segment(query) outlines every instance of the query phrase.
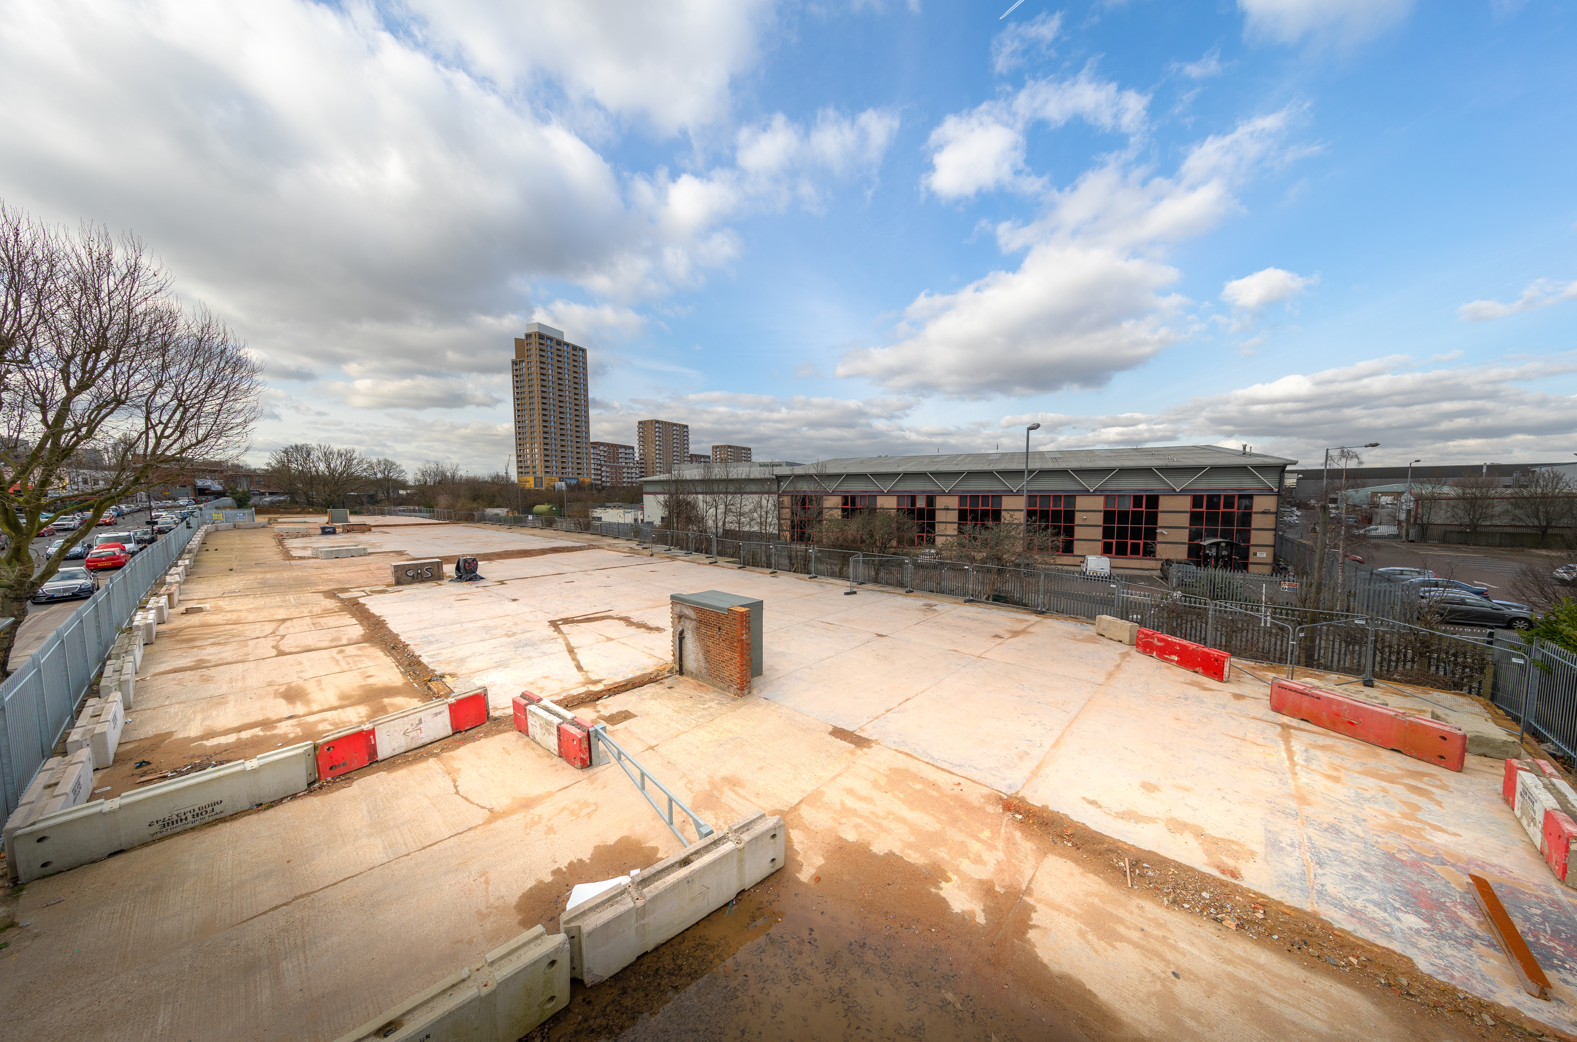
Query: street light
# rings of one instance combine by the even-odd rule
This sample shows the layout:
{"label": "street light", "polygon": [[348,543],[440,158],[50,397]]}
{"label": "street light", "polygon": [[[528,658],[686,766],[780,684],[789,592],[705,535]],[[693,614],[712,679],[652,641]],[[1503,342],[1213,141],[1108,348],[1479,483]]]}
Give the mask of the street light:
{"label": "street light", "polygon": [[1029,533],[1029,496],[1028,491],[1030,432],[1040,429],[1041,425],[1036,422],[1026,426],[1026,434],[1024,464],[1024,482],[1021,490],[1023,497],[1024,548],[1026,553],[1028,552]]}
{"label": "street light", "polygon": [[[1320,557],[1316,577],[1322,590],[1326,563],[1323,559],[1328,541],[1328,517],[1329,513],[1328,472],[1331,454],[1334,450],[1343,466],[1343,479],[1338,505],[1342,512],[1341,516],[1345,518],[1345,488],[1347,465],[1353,459],[1361,460],[1354,447],[1340,446],[1324,449],[1321,493],[1324,501],[1321,505],[1320,520],[1320,536],[1317,549]],[[1345,558],[1345,521],[1339,537],[1338,581],[1337,592],[1340,600]],[[1365,443],[1361,448],[1379,447],[1379,443]],[[1315,607],[1320,607],[1317,595]]]}
{"label": "street light", "polygon": [[1409,541],[1408,536],[1409,523],[1408,518],[1413,508],[1414,502],[1411,487],[1411,472],[1413,465],[1419,463],[1422,459],[1415,459],[1409,463],[1407,471],[1406,490],[1406,500],[1402,512],[1401,535],[1404,543]]}

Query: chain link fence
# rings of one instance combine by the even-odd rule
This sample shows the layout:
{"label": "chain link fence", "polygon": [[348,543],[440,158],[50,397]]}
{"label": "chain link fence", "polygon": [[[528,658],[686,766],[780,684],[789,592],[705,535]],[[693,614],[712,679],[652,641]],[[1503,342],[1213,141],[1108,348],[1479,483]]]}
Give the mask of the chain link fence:
{"label": "chain link fence", "polygon": [[37,651],[0,685],[0,782],[3,786],[6,816],[15,809],[24,790],[74,719],[76,709],[121,631],[153,585],[161,580],[197,530],[188,521],[135,555],[47,637]]}

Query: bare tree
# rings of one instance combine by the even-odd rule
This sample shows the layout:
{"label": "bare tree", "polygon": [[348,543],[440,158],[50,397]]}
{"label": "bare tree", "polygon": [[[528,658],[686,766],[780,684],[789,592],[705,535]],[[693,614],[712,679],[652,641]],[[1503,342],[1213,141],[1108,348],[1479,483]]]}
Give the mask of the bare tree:
{"label": "bare tree", "polygon": [[1413,516],[1413,523],[1425,530],[1424,537],[1427,541],[1428,527],[1441,521],[1444,513],[1443,505],[1448,502],[1449,486],[1430,479],[1419,479],[1412,482],[1411,493],[1414,499]]}
{"label": "bare tree", "polygon": [[1501,478],[1484,474],[1466,473],[1452,482],[1454,512],[1457,520],[1467,532],[1469,544],[1477,544],[1480,531],[1497,517],[1505,497],[1505,489]]}
{"label": "bare tree", "polygon": [[1539,534],[1538,546],[1542,547],[1551,531],[1557,531],[1570,527],[1577,516],[1577,490],[1565,476],[1555,471],[1538,471],[1533,474],[1524,485],[1515,489],[1506,505],[1508,514],[1520,524],[1533,529]]}
{"label": "bare tree", "polygon": [[407,477],[404,468],[395,460],[385,457],[371,460],[368,466],[369,486],[374,489],[385,503],[391,502],[396,493],[406,485]]}
{"label": "bare tree", "polygon": [[450,486],[458,484],[461,478],[461,471],[458,463],[437,461],[428,461],[416,470],[414,484],[421,486]]}
{"label": "bare tree", "polygon": [[[171,276],[150,257],[140,240],[88,226],[71,233],[43,225],[0,205],[0,530],[8,539],[0,564],[0,615],[17,621],[0,635],[0,670],[9,673],[11,648],[29,599],[58,569],[68,549],[84,539],[108,506],[188,472],[200,461],[233,461],[245,449],[257,414],[258,366],[226,327],[202,307],[184,312],[170,296]],[[48,515],[69,506],[91,516],[39,567],[29,548]]]}
{"label": "bare tree", "polygon": [[272,453],[268,465],[269,481],[287,493],[292,502],[314,507],[343,506],[346,495],[361,491],[371,484],[370,461],[356,450],[324,444],[294,443]]}

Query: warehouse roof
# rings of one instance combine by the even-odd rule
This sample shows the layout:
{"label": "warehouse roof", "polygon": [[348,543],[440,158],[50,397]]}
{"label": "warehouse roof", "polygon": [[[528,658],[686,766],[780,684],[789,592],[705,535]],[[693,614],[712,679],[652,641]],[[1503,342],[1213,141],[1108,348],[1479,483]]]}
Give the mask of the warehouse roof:
{"label": "warehouse roof", "polygon": [[[1208,445],[1034,451],[1028,453],[1030,469],[1087,470],[1189,466],[1251,466],[1282,467],[1294,464],[1296,460]],[[798,468],[802,473],[926,473],[992,470],[1024,465],[1024,451],[1006,450],[988,453],[856,457],[832,459]]]}

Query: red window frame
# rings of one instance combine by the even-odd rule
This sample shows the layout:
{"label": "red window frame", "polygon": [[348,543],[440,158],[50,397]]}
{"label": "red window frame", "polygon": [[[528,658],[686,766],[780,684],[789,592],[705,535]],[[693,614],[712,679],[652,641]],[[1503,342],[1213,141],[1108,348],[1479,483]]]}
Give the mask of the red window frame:
{"label": "red window frame", "polygon": [[1104,556],[1138,558],[1155,558],[1157,554],[1156,541],[1158,525],[1159,494],[1116,494],[1105,496],[1102,524],[1102,552]]}
{"label": "red window frame", "polygon": [[1051,552],[1065,554],[1073,553],[1075,518],[1075,494],[1028,494],[1026,524],[1034,531],[1049,535],[1048,543],[1055,541],[1055,545],[1048,545]]}

